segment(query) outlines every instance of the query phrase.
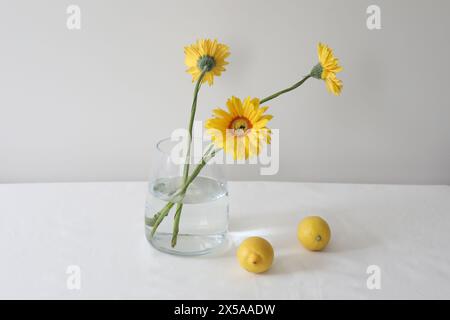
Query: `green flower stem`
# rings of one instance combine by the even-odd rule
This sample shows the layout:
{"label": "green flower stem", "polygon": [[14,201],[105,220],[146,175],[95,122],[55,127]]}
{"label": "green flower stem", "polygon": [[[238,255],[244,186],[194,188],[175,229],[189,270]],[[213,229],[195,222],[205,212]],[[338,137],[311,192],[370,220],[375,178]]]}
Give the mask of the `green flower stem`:
{"label": "green flower stem", "polygon": [[[199,173],[201,168],[194,170],[194,174],[189,177],[186,183],[182,185],[179,189],[170,194],[170,198],[167,200],[168,202],[165,207],[164,207],[159,211],[151,218],[147,217],[145,218],[145,222],[146,226],[155,227],[156,225],[155,232],[157,227],[161,222],[162,220],[167,214],[173,206],[176,203],[180,201],[178,198],[184,195],[188,187]],[[210,144],[203,156],[202,159],[207,162],[214,156],[212,152],[210,155],[210,153],[214,145]],[[214,154],[219,151],[220,150],[215,150]],[[152,231],[152,236],[154,233]]]}
{"label": "green flower stem", "polygon": [[184,197],[186,191],[189,186],[199,174],[203,168],[209,161],[211,159],[216,155],[219,150],[212,150],[212,144],[204,154],[201,161],[194,170],[192,174],[188,178],[185,184],[181,188],[181,189],[172,196],[170,201],[166,205],[166,206],[159,211],[153,218],[146,218],[145,220],[146,224],[153,227],[151,234],[153,237],[159,225],[174,205],[175,204],[174,200],[179,196]]}
{"label": "green flower stem", "polygon": [[261,100],[260,99],[260,104],[262,104],[279,96],[283,94],[293,90],[297,88],[302,85],[305,81],[311,77],[311,75],[307,75],[301,80],[290,87],[275,93]]}
{"label": "green flower stem", "polygon": [[182,208],[183,208],[183,204],[182,202],[178,202],[177,204],[176,211],[174,217],[173,229],[172,233],[171,246],[173,248],[175,247],[177,243],[177,239],[179,231],[179,226]]}
{"label": "green flower stem", "polygon": [[[202,81],[208,69],[205,67],[202,72],[196,84],[194,91],[194,96],[191,109],[191,113],[188,130],[188,143],[186,156],[185,163],[183,171],[183,184],[186,184],[187,179],[188,179],[190,163],[190,156],[192,140],[193,122],[194,122],[197,105],[198,93],[200,89]],[[177,234],[178,236],[180,218],[183,205],[182,201],[177,203],[176,213],[174,217],[173,234],[171,242],[171,246],[175,247],[177,240]]]}
{"label": "green flower stem", "polygon": [[[188,140],[186,157],[183,172],[183,185],[186,185],[189,173],[189,164],[191,147],[192,139],[192,133],[196,110],[197,105],[198,95],[203,79],[207,71],[205,68],[200,75],[199,79],[197,81],[194,91],[193,99],[188,129]],[[146,218],[146,224],[152,226],[152,230],[151,235],[153,236],[162,221],[168,214],[175,202],[169,202],[165,207],[155,214],[153,218]],[[176,213],[176,220],[179,224],[179,217],[181,213],[182,208],[182,204],[178,202]]]}
{"label": "green flower stem", "polygon": [[198,80],[197,81],[194,91],[193,101],[192,104],[190,117],[188,129],[188,142],[187,151],[184,168],[183,171],[183,181],[186,182],[188,176],[190,163],[189,165],[191,147],[192,137],[193,125],[195,117],[197,105],[198,94],[201,87],[201,84],[204,77],[207,72],[207,69],[204,69],[201,74]]}
{"label": "green flower stem", "polygon": [[210,159],[216,155],[217,151],[216,149],[211,152],[213,145],[212,143],[208,148],[203,157],[200,163],[194,170],[192,174],[189,178],[187,177],[183,184],[184,185],[181,191],[181,200],[177,203],[177,207],[174,219],[173,231],[172,235],[171,246],[175,248],[179,231],[179,227],[181,212],[183,205],[182,200],[183,200],[188,187],[198,175]]}
{"label": "green flower stem", "polygon": [[174,204],[173,202],[169,202],[168,204],[155,215],[154,220],[156,217],[156,220],[154,222],[153,219],[146,218],[146,224],[151,225],[152,225],[151,237],[152,235],[153,237],[158,227],[164,218],[166,217],[173,206]]}

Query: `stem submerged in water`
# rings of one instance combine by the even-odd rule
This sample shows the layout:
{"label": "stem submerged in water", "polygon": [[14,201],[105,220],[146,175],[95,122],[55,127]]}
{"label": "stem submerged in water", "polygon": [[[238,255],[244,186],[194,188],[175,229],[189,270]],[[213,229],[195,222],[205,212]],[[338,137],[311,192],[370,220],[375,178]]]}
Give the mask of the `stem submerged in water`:
{"label": "stem submerged in water", "polygon": [[151,236],[155,236],[154,235],[159,225],[162,221],[168,214],[172,207],[174,206],[175,202],[174,202],[176,198],[181,196],[181,201],[185,194],[188,187],[195,179],[199,174],[203,168],[208,162],[208,161],[214,157],[219,150],[212,150],[213,145],[211,145],[204,154],[200,163],[196,167],[192,173],[187,179],[186,183],[184,183],[178,191],[174,193],[169,202],[152,218],[146,218],[145,221],[146,224],[153,227],[151,232]]}

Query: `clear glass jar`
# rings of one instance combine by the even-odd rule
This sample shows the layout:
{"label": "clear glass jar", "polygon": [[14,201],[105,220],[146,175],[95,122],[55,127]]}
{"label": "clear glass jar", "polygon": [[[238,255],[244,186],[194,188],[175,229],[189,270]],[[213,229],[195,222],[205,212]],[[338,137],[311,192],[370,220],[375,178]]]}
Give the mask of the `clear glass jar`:
{"label": "clear glass jar", "polygon": [[[228,192],[221,166],[217,164],[207,164],[189,186],[184,197],[173,197],[183,184],[183,177],[184,159],[180,161],[178,150],[180,150],[180,142],[167,138],[158,142],[153,153],[153,165],[148,188],[145,215],[145,234],[147,239],[154,248],[167,253],[179,255],[200,255],[210,253],[223,246],[227,242],[228,222]],[[176,246],[171,247],[175,211],[177,206],[175,204],[158,227],[154,235],[151,234],[152,228],[148,222],[154,215],[167,205],[169,201],[183,204],[179,227],[179,231]],[[206,144],[198,140],[193,142],[193,147],[194,163],[190,163],[190,174],[197,165],[195,158],[200,144],[203,151]]]}

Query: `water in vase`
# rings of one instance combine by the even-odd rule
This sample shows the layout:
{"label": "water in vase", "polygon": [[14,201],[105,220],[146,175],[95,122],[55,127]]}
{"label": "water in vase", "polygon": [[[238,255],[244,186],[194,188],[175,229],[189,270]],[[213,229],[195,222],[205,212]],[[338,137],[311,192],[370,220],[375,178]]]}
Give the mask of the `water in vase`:
{"label": "water in vase", "polygon": [[[225,243],[228,226],[228,194],[226,184],[211,178],[199,176],[190,185],[184,198],[175,198],[174,202],[183,202],[183,208],[180,221],[179,233],[176,247],[172,249],[171,244],[174,216],[176,209],[176,204],[172,209],[169,214],[158,227],[157,231],[153,237],[150,237],[151,227],[146,226],[146,234],[147,238],[154,247],[162,251],[183,255],[194,255],[205,254],[219,248]],[[173,178],[162,178],[150,183],[146,203],[146,217],[150,219],[153,215],[164,207],[177,191],[182,183],[181,177],[175,177]]]}

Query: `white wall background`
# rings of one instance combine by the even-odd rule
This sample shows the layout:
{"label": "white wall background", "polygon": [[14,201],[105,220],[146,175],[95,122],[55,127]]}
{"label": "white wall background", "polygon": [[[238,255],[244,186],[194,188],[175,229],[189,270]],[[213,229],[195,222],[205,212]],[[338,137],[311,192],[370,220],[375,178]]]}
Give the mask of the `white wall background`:
{"label": "white wall background", "polygon": [[[311,80],[302,88],[273,102],[271,111],[275,116],[271,127],[281,129],[281,167],[278,175],[260,177],[256,166],[231,168],[230,179],[257,179],[352,182],[450,184],[450,155],[449,58],[450,2],[444,0],[424,1],[345,0],[302,1],[298,0],[155,1],[57,0],[0,1],[0,182],[127,180],[145,180],[149,171],[151,154],[156,141],[169,135],[172,129],[186,126],[193,88],[183,62],[183,47],[200,37],[214,37],[228,44],[232,51],[229,68],[212,88],[207,87],[201,92],[198,117],[205,119],[213,107],[223,106],[227,96],[265,96],[296,81],[316,63],[316,43],[321,40],[333,47],[345,69],[341,76],[345,85],[344,93],[339,99],[327,93],[323,83]],[[70,32],[66,27],[66,9],[69,4],[78,4],[82,11],[82,30]],[[366,8],[371,4],[380,5],[382,12],[382,30],[370,32],[366,27]]]}

